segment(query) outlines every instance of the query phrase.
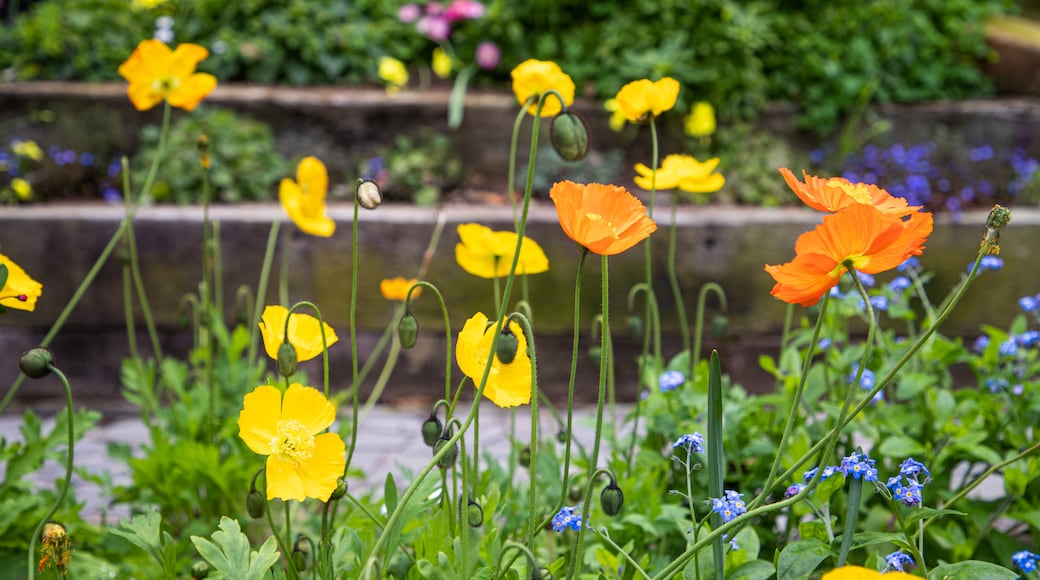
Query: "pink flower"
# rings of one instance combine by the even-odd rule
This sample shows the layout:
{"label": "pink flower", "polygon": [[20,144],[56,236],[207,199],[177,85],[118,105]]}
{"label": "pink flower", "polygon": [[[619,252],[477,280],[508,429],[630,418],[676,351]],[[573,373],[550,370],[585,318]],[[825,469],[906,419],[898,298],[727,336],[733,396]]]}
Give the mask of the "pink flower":
{"label": "pink flower", "polygon": [[475,53],[475,61],[483,70],[491,70],[497,67],[500,60],[500,51],[498,46],[492,41],[483,41],[477,47]]}
{"label": "pink flower", "polygon": [[411,3],[400,6],[398,13],[398,17],[401,22],[408,23],[416,22],[420,15],[420,8],[417,4]]}
{"label": "pink flower", "polygon": [[439,15],[443,12],[443,7],[441,3],[437,2],[430,2],[426,4],[426,15]]}
{"label": "pink flower", "polygon": [[443,15],[451,22],[469,19],[480,18],[485,12],[485,8],[483,4],[474,0],[454,0],[447,9]]}
{"label": "pink flower", "polygon": [[422,34],[432,41],[439,42],[446,40],[449,36],[451,31],[450,21],[442,16],[427,16],[418,20],[416,24],[416,29]]}

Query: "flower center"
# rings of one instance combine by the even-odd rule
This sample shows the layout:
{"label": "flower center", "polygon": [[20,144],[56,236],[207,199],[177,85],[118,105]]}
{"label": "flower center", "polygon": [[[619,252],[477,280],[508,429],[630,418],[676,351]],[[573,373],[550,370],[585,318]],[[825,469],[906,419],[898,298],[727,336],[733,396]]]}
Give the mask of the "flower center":
{"label": "flower center", "polygon": [[155,79],[152,83],[152,89],[164,97],[168,96],[170,92],[178,88],[180,84],[180,79],[176,77],[163,77]]}
{"label": "flower center", "polygon": [[614,239],[619,239],[620,237],[616,227],[608,220],[607,220],[598,214],[589,212],[586,212],[586,216],[590,221],[598,223],[602,223],[606,228],[610,230],[611,234]]}
{"label": "flower center", "polygon": [[280,459],[295,466],[299,465],[310,458],[314,451],[314,436],[297,420],[282,420],[277,423],[274,445],[275,450],[273,454]]}
{"label": "flower center", "polygon": [[869,189],[864,184],[858,183],[850,183],[832,178],[826,185],[838,188],[851,197],[858,203],[867,204],[871,204],[871,197]]}

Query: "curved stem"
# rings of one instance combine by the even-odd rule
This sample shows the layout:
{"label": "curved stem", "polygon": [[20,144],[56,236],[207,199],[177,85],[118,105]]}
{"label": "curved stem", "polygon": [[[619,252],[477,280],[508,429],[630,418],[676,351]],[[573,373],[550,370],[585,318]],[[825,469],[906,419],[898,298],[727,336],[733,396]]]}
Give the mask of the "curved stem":
{"label": "curved stem", "polygon": [[508,551],[513,550],[517,551],[526,557],[531,567],[531,571],[537,569],[538,565],[537,561],[533,553],[527,546],[511,541],[507,540],[500,551],[494,567],[494,573],[493,580],[497,580],[502,578],[501,572],[502,564],[505,555]]}
{"label": "curved stem", "polygon": [[674,193],[670,212],[671,220],[669,231],[666,269],[672,291],[683,344],[683,350],[690,352],[690,331],[681,288],[678,279],[676,268],[677,220],[678,195]]}
{"label": "curved stem", "polygon": [[715,292],[718,297],[721,307],[724,312],[728,310],[726,295],[724,290],[718,283],[710,282],[703,285],[698,294],[697,311],[695,324],[693,349],[691,353],[691,382],[695,378],[697,367],[699,363],[703,333],[704,317],[707,295],[711,292]]}
{"label": "curved stem", "polygon": [[[579,516],[579,523],[577,539],[569,559],[567,579],[571,579],[575,578],[578,564],[581,560],[581,554],[585,530],[589,525],[589,516],[591,509],[591,501],[592,489],[598,476],[603,475],[608,475],[612,481],[616,481],[616,477],[610,469],[606,468],[600,468],[592,470],[586,483],[582,510]],[[595,466],[595,460],[593,457],[591,465]]]}
{"label": "curved stem", "polygon": [[250,338],[247,361],[251,364],[256,360],[259,341],[259,323],[266,300],[267,289],[271,267],[276,246],[281,222],[275,219],[270,228],[256,293],[256,299],[249,323]]}
{"label": "curved stem", "polygon": [[27,566],[27,577],[31,580],[35,578],[36,569],[35,554],[36,543],[46,523],[53,517],[64,501],[70,487],[74,461],[75,434],[74,423],[74,413],[71,387],[67,378],[59,369],[49,363],[46,368],[60,379],[64,391],[66,408],[67,451],[65,475],[57,497],[53,505],[37,525],[30,537]]}

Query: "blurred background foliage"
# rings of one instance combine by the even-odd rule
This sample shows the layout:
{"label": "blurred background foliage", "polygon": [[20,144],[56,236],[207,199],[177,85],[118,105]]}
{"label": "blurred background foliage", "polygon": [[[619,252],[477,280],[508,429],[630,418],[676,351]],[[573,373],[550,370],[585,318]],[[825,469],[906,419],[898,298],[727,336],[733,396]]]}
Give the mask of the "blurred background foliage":
{"label": "blurred background foliage", "polygon": [[[789,101],[799,105],[802,125],[822,133],[829,131],[860,102],[903,102],[983,96],[993,91],[977,64],[989,58],[981,23],[992,14],[1018,12],[1022,6],[1011,0],[722,0],[639,0],[586,2],[582,0],[488,0],[484,16],[455,24],[449,40],[458,59],[471,61],[478,42],[497,42],[503,56],[497,68],[471,81],[478,86],[508,89],[510,69],[528,58],[555,60],[574,78],[583,97],[610,98],[625,81],[671,75],[684,84],[680,112],[699,100],[713,102],[722,121],[753,119],[769,101]],[[172,18],[173,43],[194,42],[209,48],[212,54],[201,66],[225,82],[300,84],[378,84],[378,57],[391,56],[424,70],[436,45],[396,17],[403,0],[47,0],[5,4],[6,24],[0,27],[0,73],[5,80],[117,80],[117,68],[141,39],[155,35],[160,17]]]}

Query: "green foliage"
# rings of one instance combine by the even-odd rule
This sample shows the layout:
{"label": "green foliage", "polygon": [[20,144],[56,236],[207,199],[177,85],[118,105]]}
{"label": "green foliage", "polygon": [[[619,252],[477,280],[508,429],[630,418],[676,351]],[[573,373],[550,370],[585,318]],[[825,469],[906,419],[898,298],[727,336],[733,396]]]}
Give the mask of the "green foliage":
{"label": "green foliage", "polygon": [[[228,110],[204,106],[171,125],[168,141],[155,182],[149,194],[156,202],[173,202],[181,204],[202,203],[204,194],[203,177],[200,163],[199,138],[204,135],[208,140],[208,150],[211,161],[209,175],[210,201],[231,202],[275,199],[277,195],[277,181],[286,174],[287,160],[276,150],[273,134],[269,126]],[[142,146],[133,160],[135,187],[141,187],[151,163],[158,151],[160,127],[150,125],[143,128],[141,134]]]}
{"label": "green foliage", "polygon": [[175,543],[171,535],[167,532],[160,529],[162,518],[158,512],[153,511],[143,514],[134,516],[129,522],[123,519],[117,527],[110,529],[111,533],[126,540],[147,553],[159,566],[162,576],[170,578],[177,576],[178,566]]}
{"label": "green foliage", "polygon": [[192,536],[191,540],[200,554],[214,569],[225,577],[246,580],[263,580],[270,569],[280,558],[274,537],[269,537],[258,551],[251,550],[249,539],[242,531],[237,521],[223,516],[219,525],[220,529],[212,534],[212,541],[198,536]]}
{"label": "green foliage", "polygon": [[[736,0],[601,2],[528,0],[488,1],[486,15],[452,29],[453,52],[463,58],[473,54],[478,43],[492,38],[502,48],[499,69],[472,79],[471,83],[508,87],[508,70],[528,58],[557,61],[582,86],[602,98],[612,97],[623,84],[637,78],[671,76],[682,82],[681,111],[697,100],[710,101],[727,120],[757,116],[768,100],[791,100],[801,107],[803,126],[825,133],[865,97],[875,102],[907,102],[988,94],[993,90],[975,64],[989,57],[981,24],[987,16],[1016,8],[1010,0],[843,1]],[[398,2],[300,0],[286,3],[273,0],[168,2],[155,9],[135,12],[122,0],[80,0],[67,7],[62,1],[43,1],[8,29],[0,29],[0,69],[11,68],[20,79],[117,79],[116,69],[139,40],[152,36],[154,19],[160,15],[174,16],[176,42],[194,42],[209,48],[213,55],[201,66],[225,82],[240,81],[302,85],[336,83],[379,83],[376,61],[387,54],[425,70],[434,44],[397,18]]]}
{"label": "green foliage", "polygon": [[381,150],[378,158],[366,161],[367,167],[360,168],[362,173],[371,175],[379,184],[385,200],[410,201],[421,206],[430,206],[436,204],[443,194],[458,186],[462,178],[462,163],[455,151],[455,146],[450,136],[429,132],[421,132],[416,136],[400,135],[395,138],[393,145]]}

